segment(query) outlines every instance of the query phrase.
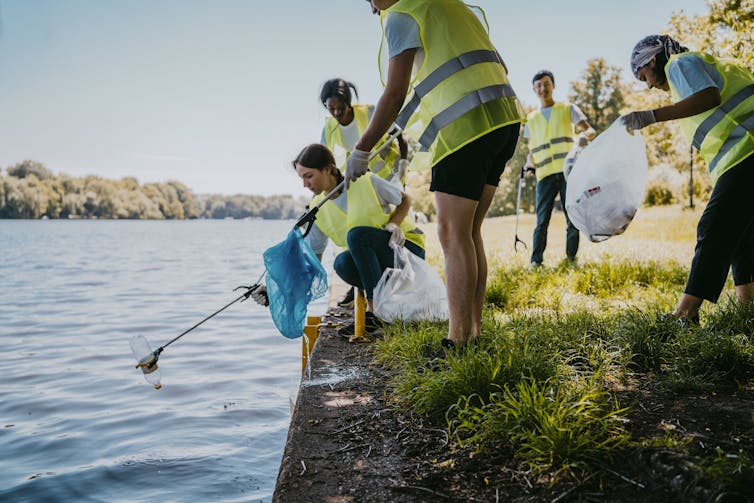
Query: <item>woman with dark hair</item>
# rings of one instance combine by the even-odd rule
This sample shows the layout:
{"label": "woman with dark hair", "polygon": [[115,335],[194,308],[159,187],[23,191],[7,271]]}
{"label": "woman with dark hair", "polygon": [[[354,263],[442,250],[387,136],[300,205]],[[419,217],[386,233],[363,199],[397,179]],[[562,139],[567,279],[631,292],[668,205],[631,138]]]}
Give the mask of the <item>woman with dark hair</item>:
{"label": "woman with dark hair", "polygon": [[[373,314],[373,291],[386,268],[394,266],[394,253],[390,244],[403,246],[420,258],[425,258],[424,235],[409,215],[411,202],[409,196],[395,185],[371,173],[350,184],[346,193],[342,190],[320,207],[313,227],[307,238],[314,252],[321,259],[329,239],[344,250],[334,260],[334,270],[346,283],[364,290],[367,302],[366,313],[366,337],[352,342],[366,342],[381,332],[384,323]],[[306,188],[315,194],[309,206],[317,206],[343,179],[343,174],[337,169],[334,157],[327,147],[320,144],[311,144],[303,149],[291,163]],[[339,329],[339,335],[350,338],[354,337],[354,324]]]}
{"label": "woman with dark hair", "polygon": [[649,88],[656,88],[669,92],[674,104],[651,110],[632,112],[621,118],[628,130],[640,129],[656,122],[680,119],[683,133],[707,162],[714,189],[697,226],[697,243],[686,288],[673,314],[680,319],[698,324],[700,308],[704,300],[717,302],[731,267],[738,300],[743,303],[754,301],[754,206],[749,199],[754,184],[754,76],[746,67],[704,53],[692,52],[667,35],[651,35],[641,40],[632,51],[631,66],[636,78],[647,83]]}
{"label": "woman with dark hair", "polygon": [[[325,123],[322,133],[321,143],[329,148],[333,153],[337,165],[341,172],[345,170],[346,158],[353,152],[354,146],[370,121],[374,110],[374,106],[365,104],[352,104],[353,97],[358,98],[358,92],[355,85],[341,78],[328,80],[323,86],[320,93],[320,101],[330,114]],[[406,159],[407,151],[407,146],[402,136],[398,136],[398,145],[392,145],[369,163],[370,170],[382,178],[398,180],[402,183],[405,179],[405,173],[408,163]],[[384,136],[378,145],[386,141]]]}

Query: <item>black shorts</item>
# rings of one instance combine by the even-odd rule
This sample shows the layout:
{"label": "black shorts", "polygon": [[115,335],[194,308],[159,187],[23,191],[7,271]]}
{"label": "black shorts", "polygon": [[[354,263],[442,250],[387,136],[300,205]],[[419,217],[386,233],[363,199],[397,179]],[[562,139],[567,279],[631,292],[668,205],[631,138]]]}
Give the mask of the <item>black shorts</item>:
{"label": "black shorts", "polygon": [[513,156],[519,136],[520,123],[515,123],[494,130],[466,145],[457,151],[440,160],[432,169],[430,191],[450,194],[478,201],[481,196],[485,185],[498,186],[507,161]]}

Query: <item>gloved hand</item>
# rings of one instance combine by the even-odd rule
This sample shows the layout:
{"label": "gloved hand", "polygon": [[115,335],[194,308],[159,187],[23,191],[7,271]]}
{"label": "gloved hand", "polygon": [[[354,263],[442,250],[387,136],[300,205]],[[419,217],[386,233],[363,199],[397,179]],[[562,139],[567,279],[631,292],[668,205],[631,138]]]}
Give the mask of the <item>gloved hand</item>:
{"label": "gloved hand", "polygon": [[384,227],[385,230],[391,233],[389,240],[389,245],[397,247],[402,247],[405,243],[406,240],[405,235],[399,225],[392,222],[388,222]]}
{"label": "gloved hand", "polygon": [[260,284],[255,287],[251,294],[251,298],[258,304],[265,307],[269,306],[269,298],[267,294],[266,286]]}
{"label": "gloved hand", "polygon": [[629,132],[634,130],[641,129],[652,124],[656,123],[656,119],[653,110],[646,110],[644,111],[638,111],[632,112],[621,117],[622,124],[624,125]]}
{"label": "gloved hand", "polygon": [[524,173],[522,174],[526,175],[528,173],[534,174],[535,172],[535,167],[527,161],[527,162],[523,167]]}
{"label": "gloved hand", "polygon": [[588,138],[583,134],[579,134],[577,143],[579,147],[583,147],[582,148],[587,146],[589,142]]}
{"label": "gloved hand", "polygon": [[344,174],[346,190],[350,181],[354,181],[367,172],[368,168],[369,152],[356,149],[350,154],[347,160],[345,173]]}

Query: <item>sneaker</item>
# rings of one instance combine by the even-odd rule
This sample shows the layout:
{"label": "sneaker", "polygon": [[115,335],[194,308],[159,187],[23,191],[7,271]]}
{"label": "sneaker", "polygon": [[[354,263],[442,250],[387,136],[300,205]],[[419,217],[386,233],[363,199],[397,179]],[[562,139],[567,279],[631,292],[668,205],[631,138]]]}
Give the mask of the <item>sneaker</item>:
{"label": "sneaker", "polygon": [[426,365],[428,369],[433,370],[438,370],[442,361],[444,361],[449,351],[450,352],[454,352],[458,350],[458,346],[452,341],[446,338],[442,338],[440,348],[430,355],[429,359]]}
{"label": "sneaker", "polygon": [[354,288],[349,288],[346,293],[344,297],[337,303],[338,306],[344,308],[352,308],[354,304]]}
{"label": "sneaker", "polygon": [[[355,336],[355,323],[351,323],[339,329],[338,334],[344,338],[348,338],[350,342],[371,342],[373,338],[384,334],[384,330],[386,323],[371,312],[366,312],[365,323],[365,333],[363,337],[360,337],[356,340],[352,340]],[[360,340],[363,338],[369,338],[369,340]]]}

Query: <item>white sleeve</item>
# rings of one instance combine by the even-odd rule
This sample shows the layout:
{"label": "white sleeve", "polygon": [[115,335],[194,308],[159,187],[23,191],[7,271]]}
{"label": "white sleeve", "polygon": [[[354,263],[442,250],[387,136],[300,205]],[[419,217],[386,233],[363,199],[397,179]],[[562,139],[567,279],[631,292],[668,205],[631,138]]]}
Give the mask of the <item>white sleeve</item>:
{"label": "white sleeve", "polygon": [[312,227],[311,231],[306,237],[307,241],[311,247],[313,252],[318,255],[322,255],[325,250],[329,240],[327,236],[321,231],[315,223]]}
{"label": "white sleeve", "polygon": [[575,104],[571,104],[571,120],[572,124],[576,125],[582,121],[587,121],[587,117],[579,107]]}
{"label": "white sleeve", "polygon": [[398,206],[403,200],[403,195],[401,189],[389,182],[377,176],[372,176],[371,180],[380,202]]}

